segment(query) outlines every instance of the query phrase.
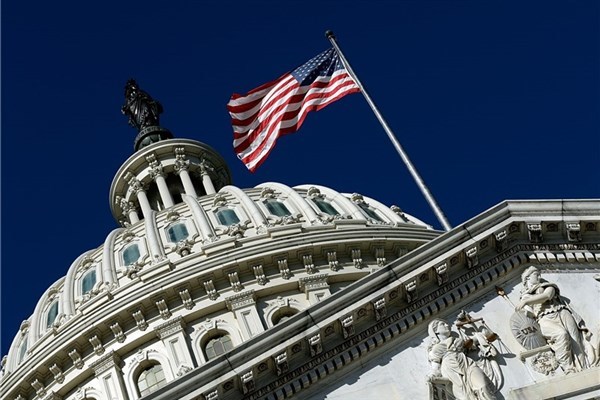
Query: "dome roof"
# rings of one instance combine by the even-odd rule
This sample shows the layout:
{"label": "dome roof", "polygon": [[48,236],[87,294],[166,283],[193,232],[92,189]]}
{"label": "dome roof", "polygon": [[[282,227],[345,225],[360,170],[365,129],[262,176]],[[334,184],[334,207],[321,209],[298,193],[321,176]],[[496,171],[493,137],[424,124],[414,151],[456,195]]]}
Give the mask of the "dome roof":
{"label": "dome roof", "polygon": [[182,202],[164,210],[151,212],[151,217],[116,229],[109,234],[102,246],[85,252],[72,263],[66,275],[49,288],[40,299],[32,316],[23,323],[11,346],[4,370],[10,375],[17,371],[24,375],[41,364],[46,365],[59,354],[69,357],[63,369],[73,368],[79,361],[102,354],[109,346],[115,351],[120,348],[119,336],[133,336],[142,341],[147,325],[178,317],[191,322],[231,310],[232,296],[250,292],[252,298],[295,298],[296,294],[306,293],[311,281],[323,281],[333,292],[365,275],[370,271],[432,239],[440,233],[396,207],[388,207],[371,198],[357,194],[342,194],[324,186],[304,185],[292,188],[280,183],[268,182],[246,190],[230,185],[222,186],[216,193],[197,197],[182,194]]}

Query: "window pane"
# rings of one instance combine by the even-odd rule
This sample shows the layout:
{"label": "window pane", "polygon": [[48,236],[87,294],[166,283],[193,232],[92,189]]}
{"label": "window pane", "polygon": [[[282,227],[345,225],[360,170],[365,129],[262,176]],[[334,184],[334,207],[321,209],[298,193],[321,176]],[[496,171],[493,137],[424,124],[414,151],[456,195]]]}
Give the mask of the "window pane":
{"label": "window pane", "polygon": [[90,292],[93,288],[96,283],[96,271],[92,270],[85,275],[82,280],[82,293],[85,294]]}
{"label": "window pane", "polygon": [[189,236],[189,234],[185,224],[182,223],[171,226],[168,230],[168,233],[169,241],[175,243],[176,243],[185,239]]}
{"label": "window pane", "polygon": [[19,349],[18,361],[19,365],[23,360],[26,354],[28,344],[27,339],[26,337],[22,342]]}
{"label": "window pane", "polygon": [[277,200],[271,199],[270,199],[265,202],[265,204],[269,212],[274,215],[281,217],[287,216],[291,215],[291,213],[283,203]]}
{"label": "window pane", "polygon": [[147,368],[143,371],[141,373],[138,379],[138,388],[141,397],[151,393],[155,391],[166,384],[166,380],[164,376],[164,372],[161,365],[157,364]]}
{"label": "window pane", "polygon": [[316,198],[312,201],[316,204],[320,211],[332,216],[340,215],[339,214],[339,212],[328,202],[321,199]]}
{"label": "window pane", "polygon": [[205,353],[208,360],[210,360],[227,352],[233,348],[233,344],[229,335],[222,335],[224,336],[217,337],[210,340],[207,344],[205,348]]}
{"label": "window pane", "polygon": [[372,209],[365,203],[361,202],[362,203],[358,203],[358,205],[363,211],[367,216],[377,221],[383,222],[383,220],[378,216],[376,212]]}
{"label": "window pane", "polygon": [[236,214],[234,210],[228,209],[223,209],[218,211],[217,211],[216,215],[220,223],[223,225],[229,226],[240,222],[240,221]]}
{"label": "window pane", "polygon": [[50,328],[54,322],[58,314],[58,301],[55,301],[50,307],[47,316],[47,328]]}
{"label": "window pane", "polygon": [[137,244],[133,244],[129,246],[123,251],[123,258],[125,265],[130,265],[134,263],[140,258],[140,254],[138,245]]}

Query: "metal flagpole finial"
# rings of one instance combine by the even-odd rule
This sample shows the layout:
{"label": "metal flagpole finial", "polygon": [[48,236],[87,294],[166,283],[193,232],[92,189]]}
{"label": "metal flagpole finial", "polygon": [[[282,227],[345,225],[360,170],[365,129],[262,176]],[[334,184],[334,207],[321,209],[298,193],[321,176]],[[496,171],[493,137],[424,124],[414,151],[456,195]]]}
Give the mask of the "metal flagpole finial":
{"label": "metal flagpole finial", "polygon": [[332,40],[330,39],[335,39],[335,35],[334,35],[333,31],[329,30],[326,30],[325,33],[326,38]]}

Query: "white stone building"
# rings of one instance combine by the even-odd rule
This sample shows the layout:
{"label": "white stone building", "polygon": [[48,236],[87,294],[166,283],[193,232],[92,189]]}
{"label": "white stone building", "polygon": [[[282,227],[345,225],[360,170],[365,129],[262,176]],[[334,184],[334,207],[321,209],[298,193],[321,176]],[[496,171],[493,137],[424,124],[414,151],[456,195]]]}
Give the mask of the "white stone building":
{"label": "white stone building", "polygon": [[[185,139],[165,139],[143,144],[118,170],[110,190],[112,213],[121,226],[110,233],[103,244],[80,255],[56,283],[43,293],[31,317],[22,323],[3,362],[0,397],[7,400],[264,399],[424,399],[485,398],[486,392],[499,399],[584,399],[600,397],[599,339],[600,333],[600,200],[506,201],[445,233],[437,231],[414,217],[361,194],[344,194],[316,184],[291,187],[271,181],[246,190],[233,186],[224,160],[204,143]],[[575,344],[547,336],[545,317],[560,313],[576,321],[585,355],[576,354]],[[523,296],[522,273],[533,264],[550,284],[536,284]],[[552,308],[535,296],[554,295]],[[533,302],[523,307],[529,314],[514,311],[528,297]],[[448,322],[445,334],[437,318]]]}

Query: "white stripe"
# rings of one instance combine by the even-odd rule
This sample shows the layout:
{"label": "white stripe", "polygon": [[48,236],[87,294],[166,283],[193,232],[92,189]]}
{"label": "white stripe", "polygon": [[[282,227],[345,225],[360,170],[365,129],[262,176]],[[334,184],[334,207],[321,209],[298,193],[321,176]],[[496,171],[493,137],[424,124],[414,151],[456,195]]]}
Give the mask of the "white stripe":
{"label": "white stripe", "polygon": [[[297,110],[302,105],[302,101],[296,103],[292,103],[285,107],[273,116],[272,114],[274,109],[293,94],[289,94],[271,108],[260,114],[256,120],[251,124],[246,135],[242,137],[233,140],[234,149],[246,140],[249,135],[251,135],[258,124],[265,120],[269,117],[271,119],[275,119],[285,112]],[[341,86],[349,81],[354,82],[349,76],[337,82],[332,86],[328,86],[324,88],[314,88],[304,87],[309,89],[303,98],[315,93],[329,93],[337,91]],[[244,150],[241,154],[245,155],[249,152],[253,151],[262,142],[268,128],[268,126],[262,129],[264,130],[253,141],[248,148]],[[304,104],[310,105],[315,104],[320,104],[329,101],[329,96],[327,97],[314,99],[309,102]],[[356,88],[358,88],[355,84],[349,87],[345,91]],[[301,91],[293,92],[294,95]]]}

